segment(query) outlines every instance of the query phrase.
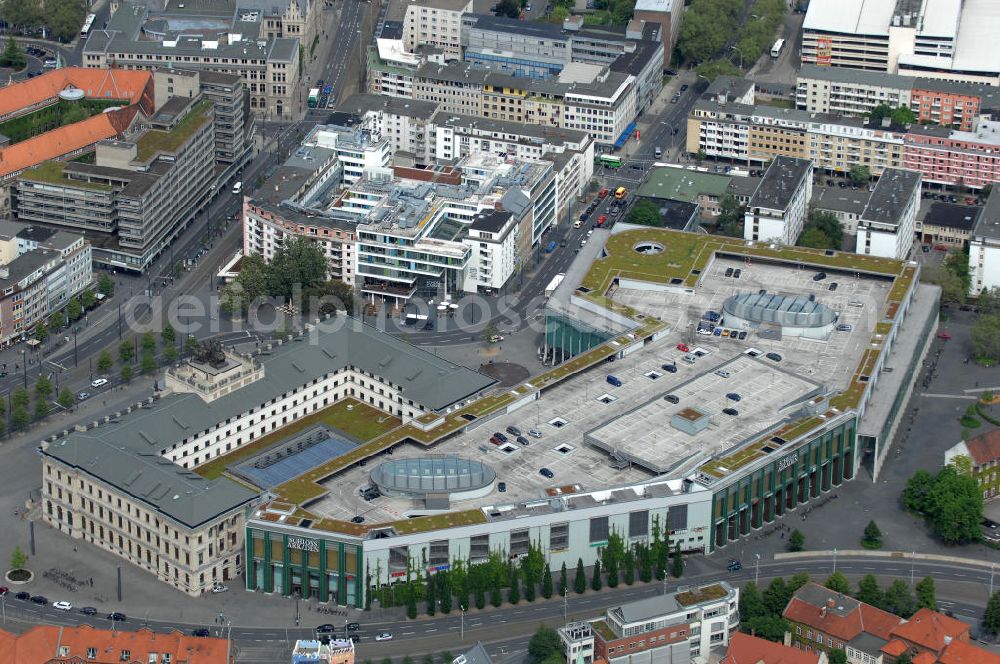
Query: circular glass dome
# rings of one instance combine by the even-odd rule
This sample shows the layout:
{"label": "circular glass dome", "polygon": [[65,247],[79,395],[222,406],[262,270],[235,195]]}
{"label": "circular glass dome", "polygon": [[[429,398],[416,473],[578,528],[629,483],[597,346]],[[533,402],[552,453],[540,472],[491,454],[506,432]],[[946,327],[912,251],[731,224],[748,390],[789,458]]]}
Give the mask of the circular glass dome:
{"label": "circular glass dome", "polygon": [[73,87],[69,87],[59,92],[59,98],[65,101],[77,101],[83,99],[85,95],[83,90]]}
{"label": "circular glass dome", "polygon": [[496,479],[496,471],[482,462],[456,457],[428,457],[410,459],[396,459],[384,462],[371,472],[371,480],[383,495],[413,497],[423,497],[429,494],[449,494],[452,499],[472,498],[489,493]]}

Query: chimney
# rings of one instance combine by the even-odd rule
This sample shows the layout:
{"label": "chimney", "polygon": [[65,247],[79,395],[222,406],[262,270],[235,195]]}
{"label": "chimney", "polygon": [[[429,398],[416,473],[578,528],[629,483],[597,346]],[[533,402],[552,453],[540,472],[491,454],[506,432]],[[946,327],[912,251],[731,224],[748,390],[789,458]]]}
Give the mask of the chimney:
{"label": "chimney", "polygon": [[821,606],[820,616],[821,618],[825,618],[827,614],[827,606],[823,606],[822,608]]}
{"label": "chimney", "polygon": [[835,607],[836,603],[835,599],[831,597],[826,600],[826,607],[831,609]]}

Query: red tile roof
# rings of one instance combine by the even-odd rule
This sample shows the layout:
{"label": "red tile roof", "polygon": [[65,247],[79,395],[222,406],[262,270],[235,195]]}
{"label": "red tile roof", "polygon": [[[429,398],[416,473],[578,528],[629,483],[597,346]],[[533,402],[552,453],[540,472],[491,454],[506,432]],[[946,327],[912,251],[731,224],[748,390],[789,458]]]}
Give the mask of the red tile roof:
{"label": "red tile roof", "polygon": [[895,657],[900,655],[908,649],[907,645],[898,639],[894,639],[884,645],[881,649],[882,652],[891,656]]}
{"label": "red tile roof", "polygon": [[[902,621],[899,617],[813,583],[809,583],[798,591],[789,603],[783,614],[785,618],[791,621],[812,627],[846,642],[850,641],[863,632],[871,634],[888,641],[891,637],[892,630]],[[847,607],[846,611],[829,611],[826,604],[818,605],[802,598],[805,594],[813,598],[821,597],[831,602],[836,607]]]}
{"label": "red tile roof", "polygon": [[726,653],[720,664],[816,664],[820,661],[818,653],[811,653],[746,634],[737,632],[732,637]]}
{"label": "red tile roof", "polygon": [[925,651],[915,655],[912,659],[912,664],[935,664],[937,660],[934,654]]}
{"label": "red tile roof", "polygon": [[54,98],[68,86],[81,89],[87,98],[128,100],[129,103],[142,103],[144,112],[150,114],[154,111],[152,75],[149,71],[74,67],[66,67],[47,72],[41,75],[0,89],[0,117],[4,117]]}
{"label": "red tile roof", "polygon": [[941,653],[948,641],[958,640],[961,636],[967,637],[969,625],[961,621],[923,607],[907,621],[902,623],[894,629],[892,633],[894,637],[907,641],[921,648],[932,651],[936,654]]}
{"label": "red tile roof", "polygon": [[81,150],[102,140],[118,136],[128,128],[135,117],[139,107],[135,105],[99,114],[76,123],[58,128],[14,144],[0,150],[0,179],[16,174],[26,168]]}
{"label": "red tile roof", "polygon": [[1000,429],[995,429],[991,431],[972,438],[966,441],[966,446],[973,460],[975,466],[979,466],[1000,458]]}
{"label": "red tile roof", "polygon": [[[33,627],[18,637],[0,629],[0,664],[44,664],[58,657],[63,661],[75,657],[90,664],[120,664],[123,650],[130,651],[129,662],[147,662],[151,653],[165,654],[171,653],[173,661],[188,664],[226,664],[228,642],[224,639],[187,636],[177,631],[165,634],[153,632],[144,628],[135,632],[100,630],[87,625],[76,627],[64,627],[45,625]],[[87,657],[90,648],[96,649],[96,658]],[[60,656],[59,647],[67,648],[66,654]],[[230,654],[230,664],[236,660]]]}
{"label": "red tile roof", "polygon": [[954,641],[947,646],[944,652],[938,659],[939,664],[1000,664],[1000,656],[963,641]]}

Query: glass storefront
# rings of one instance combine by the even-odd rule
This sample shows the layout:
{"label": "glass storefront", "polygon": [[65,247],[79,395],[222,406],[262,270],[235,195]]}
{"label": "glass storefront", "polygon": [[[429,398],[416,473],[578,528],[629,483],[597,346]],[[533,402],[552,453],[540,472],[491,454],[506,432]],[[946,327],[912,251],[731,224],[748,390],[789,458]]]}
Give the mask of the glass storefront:
{"label": "glass storefront", "polygon": [[247,528],[247,575],[248,589],[304,598],[315,598],[320,601],[362,608],[363,595],[360,586],[362,575],[360,567],[362,559],[360,544],[291,536],[285,534]]}

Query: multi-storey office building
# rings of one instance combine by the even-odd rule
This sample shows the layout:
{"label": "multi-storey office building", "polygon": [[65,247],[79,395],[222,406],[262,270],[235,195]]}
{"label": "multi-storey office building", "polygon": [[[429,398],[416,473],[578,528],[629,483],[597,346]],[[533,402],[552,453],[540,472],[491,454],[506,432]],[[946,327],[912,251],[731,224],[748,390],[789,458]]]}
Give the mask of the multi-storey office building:
{"label": "multi-storey office building", "polygon": [[904,136],[903,168],[920,172],[925,181],[933,184],[981,189],[1000,180],[1000,122],[982,115],[976,122],[972,131],[964,131],[940,127],[922,125],[911,127]]}
{"label": "multi-storey office building", "polygon": [[[310,33],[319,22],[315,15],[319,3],[303,0],[301,5],[295,0],[288,5],[288,11],[303,20],[268,18],[265,9],[242,8],[234,14],[231,5],[220,3],[209,14],[189,16],[178,5],[167,15],[154,14],[144,5],[125,2],[112,17],[107,28],[92,31],[83,48],[83,67],[153,70],[164,68],[200,69],[241,76],[250,92],[250,111],[265,120],[290,120],[304,108],[303,91],[300,84],[300,50],[314,37]],[[200,23],[213,27],[192,34],[184,30],[196,16]]]}
{"label": "multi-storey office building", "polygon": [[473,11],[473,0],[430,0],[426,2],[410,3],[403,0],[392,0],[385,20],[402,20],[404,48],[412,53],[420,46],[428,46],[441,50],[447,59],[462,59],[462,16]]}
{"label": "multi-storey office building", "polygon": [[[46,522],[60,531],[113,552],[182,591],[196,596],[233,577],[242,564],[254,571],[254,563],[243,559],[243,527],[247,509],[259,495],[226,478],[207,480],[189,470],[243,446],[328,405],[350,396],[407,421],[475,400],[495,380],[451,363],[354,321],[333,331],[317,330],[308,343],[282,343],[253,358],[226,351],[223,358],[210,364],[197,360],[184,362],[166,372],[166,395],[149,407],[43,444],[43,511]],[[322,587],[336,589],[343,602],[353,601],[362,573],[356,554],[341,552],[336,584]]]}
{"label": "multi-storey office building", "polygon": [[91,246],[84,236],[3,220],[0,224],[0,287],[3,293],[0,297],[0,346],[22,339],[36,324],[68,304],[69,300],[87,287],[92,281]]}
{"label": "multi-storey office building", "polygon": [[200,94],[213,103],[213,110],[216,162],[226,166],[245,161],[251,148],[255,129],[255,119],[249,109],[249,93],[242,78],[233,74],[226,74],[205,70],[160,69],[154,72],[153,80],[158,109],[171,97],[194,97]]}
{"label": "multi-storey office building", "polygon": [[998,18],[987,0],[957,3],[946,0],[930,0],[920,3],[912,3],[883,0],[845,4],[836,0],[820,0],[810,3],[803,25],[802,64],[869,70],[993,85],[1000,83],[1000,60],[991,48],[991,35],[998,27]]}
{"label": "multi-storey office building", "polygon": [[[739,630],[739,589],[722,582],[692,587],[607,609],[603,618],[583,623],[570,623],[558,630],[565,653],[592,653],[590,662],[601,660],[614,664],[638,664],[642,662],[683,662],[704,660],[712,649],[728,645],[731,637]],[[574,657],[567,657],[567,661],[581,661]]]}
{"label": "multi-storey office building", "polygon": [[747,240],[782,243],[788,245],[794,245],[805,223],[812,190],[812,163],[806,160],[779,156],[772,161],[746,206],[744,236]]}
{"label": "multi-storey office building", "polygon": [[684,9],[683,3],[673,0],[637,0],[633,13],[634,19],[650,23],[660,23],[660,38],[663,44],[663,51],[662,68],[669,67],[670,58],[677,40]]}
{"label": "multi-storey office building", "polygon": [[129,140],[103,142],[98,145],[94,164],[50,161],[22,173],[18,181],[16,208],[20,219],[82,231],[94,244],[94,261],[107,267],[142,272],[172,241],[204,205],[214,178],[215,148],[212,103],[204,98],[173,97],[149,121],[150,129]]}
{"label": "multi-storey office building", "polygon": [[921,173],[896,169],[886,169],[880,177],[873,190],[868,203],[858,222],[856,253],[867,254],[902,260],[906,260],[911,253],[915,236],[915,221],[921,198]]}

